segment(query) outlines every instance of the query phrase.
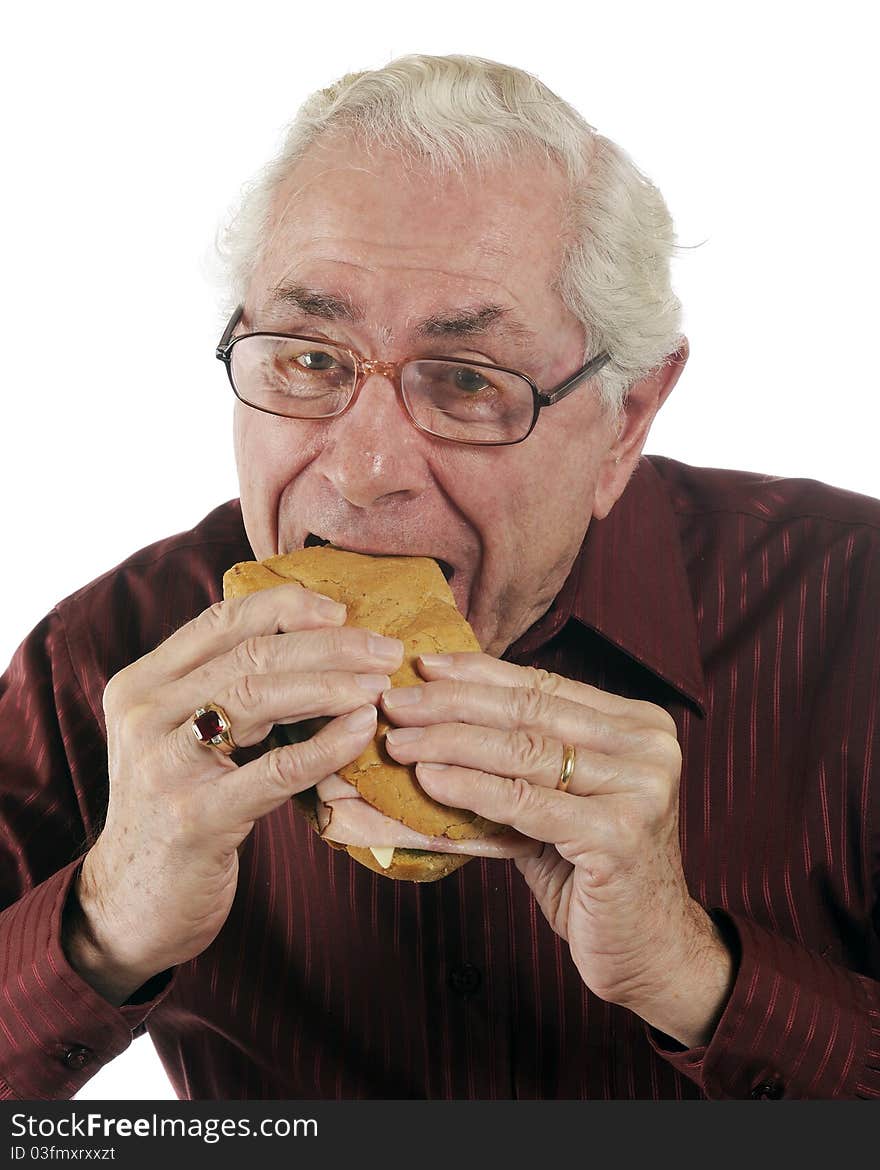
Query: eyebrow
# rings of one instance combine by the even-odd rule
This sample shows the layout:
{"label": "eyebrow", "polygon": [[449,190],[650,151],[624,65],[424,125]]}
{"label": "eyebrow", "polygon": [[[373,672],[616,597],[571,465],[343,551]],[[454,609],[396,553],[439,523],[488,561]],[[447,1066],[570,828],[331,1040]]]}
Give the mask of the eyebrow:
{"label": "eyebrow", "polygon": [[272,290],[272,302],[297,308],[307,316],[328,320],[341,320],[351,323],[363,322],[364,314],[355,307],[350,298],[343,298],[300,285],[280,286]]}
{"label": "eyebrow", "polygon": [[428,318],[419,324],[416,331],[422,337],[467,337],[485,334],[493,330],[518,336],[530,336],[530,331],[512,321],[506,320],[511,310],[496,304],[490,304],[478,308],[458,311],[448,316],[439,314]]}
{"label": "eyebrow", "polygon": [[[420,322],[414,331],[420,336],[427,338],[461,338],[479,336],[492,332],[510,335],[518,339],[535,340],[535,335],[523,325],[509,318],[510,309],[499,304],[487,304],[475,308],[435,314]],[[296,308],[306,316],[331,321],[343,321],[349,323],[362,323],[366,318],[365,312],[348,297],[340,297],[330,293],[300,285],[282,285],[272,290],[272,299],[274,303]]]}

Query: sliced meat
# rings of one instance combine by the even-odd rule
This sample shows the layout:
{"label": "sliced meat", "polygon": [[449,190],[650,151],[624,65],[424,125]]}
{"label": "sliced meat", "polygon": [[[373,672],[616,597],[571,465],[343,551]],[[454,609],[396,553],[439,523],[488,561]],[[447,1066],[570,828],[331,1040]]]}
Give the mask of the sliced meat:
{"label": "sliced meat", "polygon": [[359,797],[355,788],[334,773],[317,784],[317,813],[321,836],[337,843],[368,848],[390,846],[430,851],[499,858],[511,858],[538,855],[542,844],[511,830],[483,839],[460,841],[422,835],[381,813]]}

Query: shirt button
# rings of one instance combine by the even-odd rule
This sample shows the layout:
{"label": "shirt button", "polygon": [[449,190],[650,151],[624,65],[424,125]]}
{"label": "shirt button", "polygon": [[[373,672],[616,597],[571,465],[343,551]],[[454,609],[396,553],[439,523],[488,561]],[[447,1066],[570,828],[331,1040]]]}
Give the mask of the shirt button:
{"label": "shirt button", "polygon": [[93,1055],[92,1051],[88,1048],[84,1046],[73,1046],[65,1051],[63,1055],[63,1061],[67,1067],[73,1070],[81,1070],[91,1062]]}
{"label": "shirt button", "polygon": [[454,992],[461,995],[471,995],[478,991],[482,982],[482,976],[479,968],[470,963],[464,963],[450,969],[448,979],[449,985]]}
{"label": "shirt button", "polygon": [[778,1077],[771,1077],[759,1083],[752,1089],[751,1093],[752,1099],[778,1100],[782,1098],[784,1094],[784,1085]]}

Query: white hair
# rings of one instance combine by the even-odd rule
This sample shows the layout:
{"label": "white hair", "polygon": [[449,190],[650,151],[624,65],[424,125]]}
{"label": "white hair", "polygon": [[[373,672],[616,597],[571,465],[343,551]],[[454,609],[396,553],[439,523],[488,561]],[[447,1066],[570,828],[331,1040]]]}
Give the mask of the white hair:
{"label": "white hair", "polygon": [[410,55],[396,59],[380,69],[350,74],[306,99],[287,131],[280,153],[251,183],[218,240],[232,302],[242,303],[271,226],[274,193],[319,136],[330,131],[346,131],[365,144],[373,143],[399,150],[403,157],[438,172],[461,174],[522,155],[537,153],[561,168],[569,183],[567,209],[560,228],[565,253],[555,288],[568,308],[585,327],[588,348],[584,359],[606,350],[612,359],[597,376],[600,396],[609,408],[618,410],[630,385],[667,360],[681,344],[681,306],[670,285],[670,261],[676,245],[672,221],[662,195],[622,149],[604,137],[538,79],[522,70],[477,57]]}

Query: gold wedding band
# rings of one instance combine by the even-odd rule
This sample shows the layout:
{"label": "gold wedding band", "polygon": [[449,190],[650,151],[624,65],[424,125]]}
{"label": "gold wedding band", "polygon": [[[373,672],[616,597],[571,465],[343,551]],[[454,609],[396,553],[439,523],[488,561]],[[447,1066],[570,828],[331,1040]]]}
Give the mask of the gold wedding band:
{"label": "gold wedding band", "polygon": [[230,729],[230,721],[224,710],[216,704],[210,703],[196,709],[191,720],[191,726],[193,733],[200,744],[206,747],[215,748],[225,755],[231,755],[237,748]]}
{"label": "gold wedding band", "polygon": [[576,752],[574,746],[569,744],[563,744],[563,760],[560,775],[555,789],[563,792],[567,791],[575,766]]}

